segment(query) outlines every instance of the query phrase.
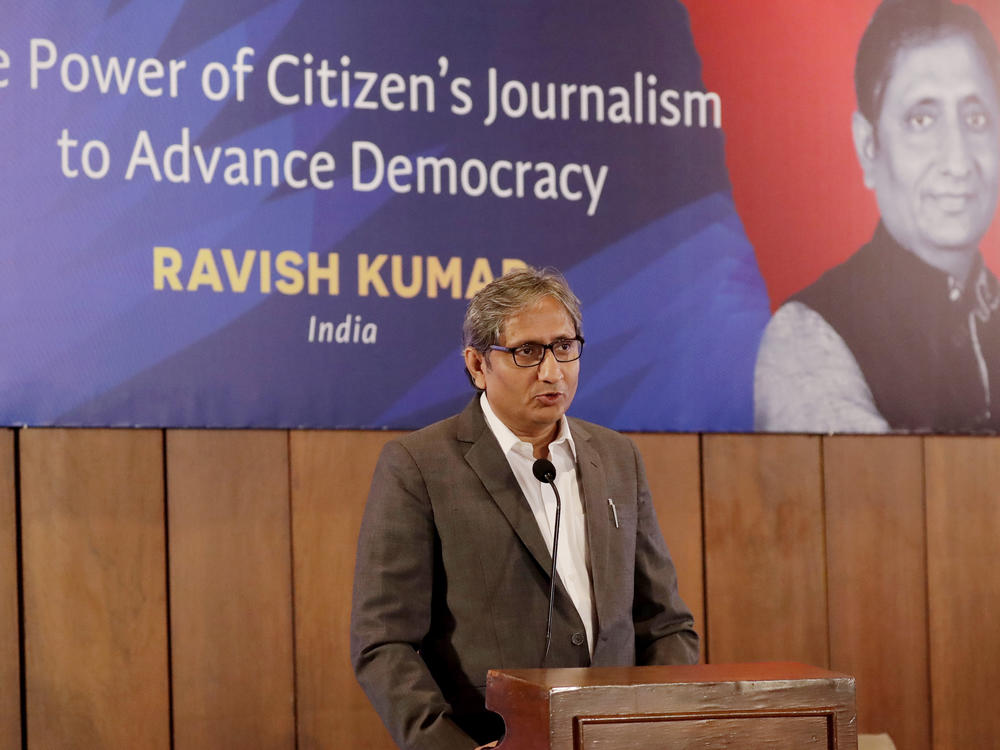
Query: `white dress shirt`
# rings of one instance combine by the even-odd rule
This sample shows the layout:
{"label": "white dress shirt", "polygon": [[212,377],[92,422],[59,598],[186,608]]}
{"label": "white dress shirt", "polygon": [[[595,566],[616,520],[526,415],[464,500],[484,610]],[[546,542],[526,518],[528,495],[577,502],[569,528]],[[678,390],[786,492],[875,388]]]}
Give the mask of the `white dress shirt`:
{"label": "white dress shirt", "polygon": [[[557,436],[549,446],[549,459],[557,469],[555,482],[561,499],[561,509],[557,573],[583,621],[590,653],[593,654],[595,618],[584,509],[582,504],[573,437],[570,432],[567,418],[563,415]],[[532,444],[521,440],[496,416],[489,403],[486,393],[481,395],[481,406],[487,423],[496,437],[529,505],[550,554],[552,550],[556,505],[554,491],[535,477],[532,470],[535,461]]]}

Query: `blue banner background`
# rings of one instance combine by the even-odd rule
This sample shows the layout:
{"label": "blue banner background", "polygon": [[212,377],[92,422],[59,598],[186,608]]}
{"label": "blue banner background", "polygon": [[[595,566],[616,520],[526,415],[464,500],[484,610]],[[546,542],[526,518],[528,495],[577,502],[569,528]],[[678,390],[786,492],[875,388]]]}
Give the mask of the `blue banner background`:
{"label": "blue banner background", "polygon": [[[466,301],[449,295],[402,297],[392,291],[388,260],[382,271],[390,296],[358,293],[358,255],[400,255],[409,282],[412,257],[461,258],[463,294],[479,257],[498,275],[505,258],[562,269],[583,302],[587,348],[573,414],[626,430],[737,431],[752,429],[752,370],[759,338],[769,314],[767,293],[732,201],[720,128],[503,117],[486,127],[487,70],[497,68],[499,79],[631,87],[636,72],[657,77],[656,89],[704,90],[686,11],[677,2],[636,2],[627,12],[605,3],[468,2],[446,7],[385,0],[363,3],[295,1],[214,3],[134,1],[14,9],[0,35],[0,48],[10,57],[0,98],[0,157],[5,165],[1,189],[0,343],[6,356],[0,377],[0,420],[3,424],[413,428],[455,412],[472,395],[460,359],[460,323]],[[453,157],[459,165],[469,159],[608,165],[608,177],[593,217],[582,201],[395,193],[385,184],[370,193],[352,189],[351,143],[371,141],[386,155]],[[331,190],[203,184],[193,160],[191,183],[156,182],[145,167],[123,179],[139,131],[146,130],[158,154],[190,128],[191,145],[330,152],[337,161]],[[267,95],[266,64],[280,54],[308,54],[337,66],[346,54],[352,71],[429,75],[436,81],[435,112],[282,105]],[[262,293],[256,266],[245,292],[154,288],[153,247],[179,250],[186,277],[200,248],[231,248],[238,262],[247,249],[339,255],[339,293]],[[76,94],[60,83],[60,63],[69,54],[186,60],[177,98],[98,92],[95,82]],[[202,94],[199,75],[210,62],[231,66],[244,45],[254,48],[244,101],[211,101]],[[58,142],[63,129],[81,144],[98,139],[109,149],[110,169],[103,179],[64,176]],[[307,340],[312,316],[318,321],[375,323],[376,343],[323,343]],[[30,40],[50,39],[61,57],[30,86]],[[452,113],[449,82],[466,76],[474,109],[465,116]],[[277,85],[291,92],[301,71],[285,65]]]}

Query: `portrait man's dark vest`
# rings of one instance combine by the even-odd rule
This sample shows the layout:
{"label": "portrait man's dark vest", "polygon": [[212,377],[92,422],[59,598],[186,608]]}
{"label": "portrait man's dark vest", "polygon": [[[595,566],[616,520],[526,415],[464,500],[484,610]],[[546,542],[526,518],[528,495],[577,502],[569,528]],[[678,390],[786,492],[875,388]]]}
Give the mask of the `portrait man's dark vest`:
{"label": "portrait man's dark vest", "polygon": [[913,431],[958,432],[1000,431],[1000,291],[996,277],[984,266],[978,253],[965,287],[960,289],[946,273],[929,265],[899,245],[880,224],[872,240],[851,257],[790,299],[806,304],[824,317],[850,348],[871,391],[877,409],[893,429]]}

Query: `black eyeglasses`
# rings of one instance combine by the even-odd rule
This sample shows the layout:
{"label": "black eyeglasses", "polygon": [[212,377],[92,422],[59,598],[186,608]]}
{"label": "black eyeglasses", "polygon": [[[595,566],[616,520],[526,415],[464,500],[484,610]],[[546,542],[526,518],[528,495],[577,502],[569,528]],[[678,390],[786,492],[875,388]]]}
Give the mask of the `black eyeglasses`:
{"label": "black eyeglasses", "polygon": [[575,361],[581,357],[584,341],[583,337],[579,336],[571,339],[559,339],[548,344],[528,342],[515,347],[504,347],[492,344],[489,349],[510,353],[516,365],[520,367],[531,367],[540,365],[544,358],[546,351],[551,351],[555,360],[563,363]]}

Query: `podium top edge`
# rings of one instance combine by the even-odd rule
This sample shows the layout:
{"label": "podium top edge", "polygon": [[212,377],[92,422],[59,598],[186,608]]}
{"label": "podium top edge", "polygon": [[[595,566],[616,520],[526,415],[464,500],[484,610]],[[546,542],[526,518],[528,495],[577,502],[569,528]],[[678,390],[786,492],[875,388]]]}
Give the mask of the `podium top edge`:
{"label": "podium top edge", "polygon": [[543,689],[578,688],[598,686],[694,683],[789,681],[818,680],[854,680],[853,676],[797,662],[759,662],[745,663],[623,667],[551,668],[490,670],[490,681],[512,680],[529,683]]}

